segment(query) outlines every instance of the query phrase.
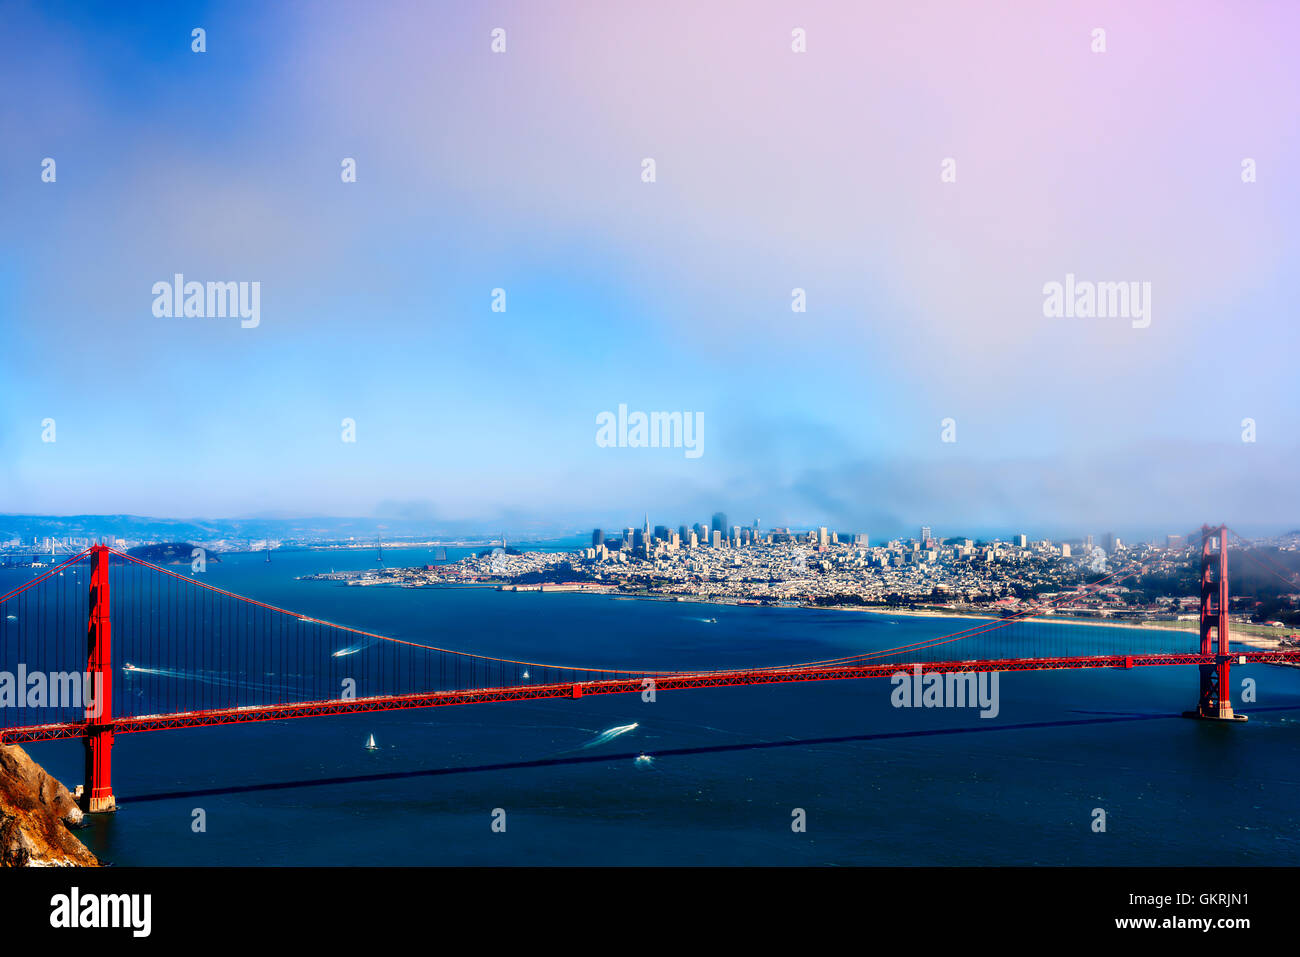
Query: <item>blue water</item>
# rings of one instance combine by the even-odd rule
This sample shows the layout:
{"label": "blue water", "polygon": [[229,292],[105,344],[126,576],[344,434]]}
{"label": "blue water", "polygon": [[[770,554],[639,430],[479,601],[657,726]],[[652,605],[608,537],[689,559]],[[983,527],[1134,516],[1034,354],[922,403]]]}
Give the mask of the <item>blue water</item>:
{"label": "blue water", "polygon": [[[1189,668],[1002,674],[998,718],[982,720],[975,709],[894,709],[889,681],[850,681],[660,693],[654,704],[629,696],[472,706],[119,736],[113,753],[118,813],[97,818],[78,834],[101,858],[118,865],[577,864],[1183,865],[1300,863],[1300,670],[1251,665],[1234,669],[1234,683],[1253,677],[1259,698],[1246,725],[1218,726],[1171,717],[1192,705],[1198,676]],[[503,593],[481,588],[354,588],[292,579],[307,572],[372,566],[373,553],[303,552],[228,557],[208,568],[207,582],[301,612],[419,641],[510,657],[612,667],[689,668],[782,663],[831,657],[950,633],[967,623],[836,611],[699,605],[562,594]],[[31,755],[71,787],[82,778],[79,741],[29,745]],[[1114,646],[1114,630],[1059,625],[1070,646]],[[432,561],[428,552],[390,549],[384,555],[392,565]],[[806,813],[806,833],[791,831],[793,810]],[[1094,808],[1106,811],[1106,832],[1093,832]],[[493,832],[494,809],[505,811],[505,832]],[[196,808],[205,815],[206,831],[192,830]],[[8,571],[0,584],[31,572]],[[362,748],[371,733],[380,749]]]}

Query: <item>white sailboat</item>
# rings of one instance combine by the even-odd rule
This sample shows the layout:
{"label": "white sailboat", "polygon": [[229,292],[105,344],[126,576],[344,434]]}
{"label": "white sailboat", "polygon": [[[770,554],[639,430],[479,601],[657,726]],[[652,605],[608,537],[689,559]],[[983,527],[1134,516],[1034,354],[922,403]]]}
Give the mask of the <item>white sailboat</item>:
{"label": "white sailboat", "polygon": [[373,751],[378,749],[373,733],[369,737],[364,749]]}

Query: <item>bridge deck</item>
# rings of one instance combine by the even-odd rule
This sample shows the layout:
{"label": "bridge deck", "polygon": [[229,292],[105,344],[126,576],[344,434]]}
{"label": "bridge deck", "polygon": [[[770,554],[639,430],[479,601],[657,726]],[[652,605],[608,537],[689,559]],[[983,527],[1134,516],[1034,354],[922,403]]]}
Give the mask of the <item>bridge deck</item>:
{"label": "bridge deck", "polygon": [[[641,693],[647,678],[632,678],[445,691],[348,699],[324,700],[116,718],[95,730],[111,730],[116,734],[284,720],[295,718],[484,703],[582,697],[590,695]],[[1148,654],[953,661],[924,663],[902,662],[847,666],[778,668],[660,675],[653,678],[655,691],[662,691],[814,681],[883,678],[920,669],[922,673],[1003,672],[1218,664],[1218,656],[1194,654]],[[9,744],[86,737],[88,726],[84,723],[65,723],[0,729],[0,743]],[[1300,651],[1248,651],[1227,656],[1234,663],[1300,664]]]}

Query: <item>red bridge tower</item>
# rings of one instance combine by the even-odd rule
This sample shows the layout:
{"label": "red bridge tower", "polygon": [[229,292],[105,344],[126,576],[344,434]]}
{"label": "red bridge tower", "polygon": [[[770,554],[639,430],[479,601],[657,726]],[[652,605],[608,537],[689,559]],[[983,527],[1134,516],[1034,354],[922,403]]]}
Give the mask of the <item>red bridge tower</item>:
{"label": "red bridge tower", "polygon": [[1229,606],[1229,587],[1227,565],[1227,527],[1222,525],[1214,529],[1205,524],[1202,529],[1201,591],[1200,606],[1200,655],[1214,657],[1214,663],[1200,665],[1200,685],[1197,711],[1185,712],[1186,717],[1224,721],[1247,721],[1246,716],[1234,714],[1231,698],[1228,610]]}
{"label": "red bridge tower", "polygon": [[92,566],[89,601],[88,648],[87,674],[90,698],[86,710],[85,761],[85,783],[76,793],[84,810],[91,813],[115,811],[116,807],[111,785],[111,755],[114,735],[112,704],[111,627],[109,572],[110,551],[106,545],[95,545],[91,551]]}

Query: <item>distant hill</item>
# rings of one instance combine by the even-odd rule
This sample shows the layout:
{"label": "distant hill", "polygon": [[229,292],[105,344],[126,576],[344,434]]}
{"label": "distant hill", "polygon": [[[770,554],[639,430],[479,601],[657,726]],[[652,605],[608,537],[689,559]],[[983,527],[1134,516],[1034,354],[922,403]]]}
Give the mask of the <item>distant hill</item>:
{"label": "distant hill", "polygon": [[590,530],[580,534],[568,526],[520,520],[487,519],[445,520],[391,516],[360,517],[242,518],[195,518],[173,519],[121,514],[44,515],[0,513],[0,541],[18,538],[28,542],[34,537],[99,539],[120,538],[137,541],[239,541],[273,539],[281,541],[373,541],[379,537],[387,540],[400,538],[426,540],[493,539],[505,532],[511,540],[546,541],[574,536],[574,541],[589,540]]}
{"label": "distant hill", "polygon": [[[188,564],[192,563],[195,546],[189,543],[173,542],[135,547],[127,550],[126,554],[157,565],[176,564]],[[219,563],[220,559],[213,553],[208,552],[205,561]]]}

